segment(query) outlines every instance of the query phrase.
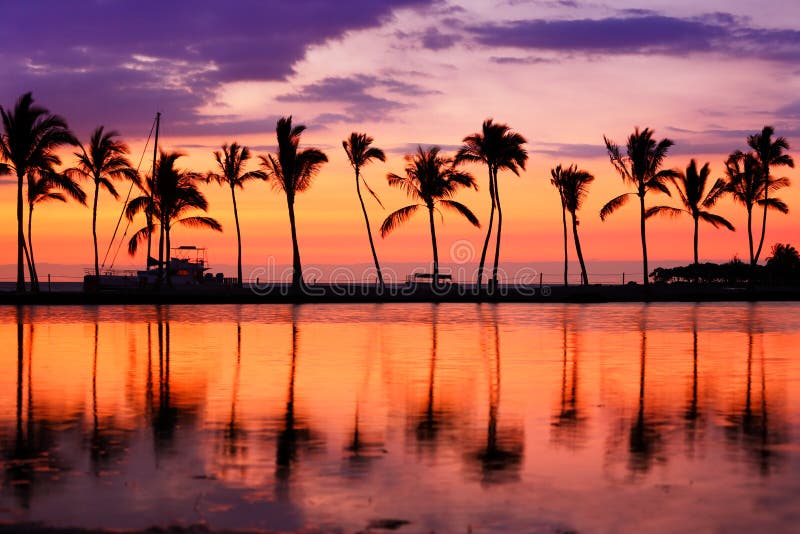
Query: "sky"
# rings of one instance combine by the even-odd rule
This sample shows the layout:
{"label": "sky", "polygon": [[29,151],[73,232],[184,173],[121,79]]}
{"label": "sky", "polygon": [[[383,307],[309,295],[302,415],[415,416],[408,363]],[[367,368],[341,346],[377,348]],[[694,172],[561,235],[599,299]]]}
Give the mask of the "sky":
{"label": "sky", "polygon": [[[355,264],[371,260],[353,177],[340,143],[352,131],[367,132],[389,157],[366,168],[365,176],[386,207],[366,199],[373,228],[408,200],[385,183],[387,172],[402,173],[404,156],[418,144],[440,146],[449,155],[490,116],[526,136],[530,157],[525,173],[499,177],[504,213],[502,261],[531,263],[557,261],[563,256],[559,197],[549,182],[549,168],[576,163],[597,177],[579,216],[583,253],[590,262],[639,259],[638,211],[632,203],[601,223],[598,212],[606,201],[628,190],[608,162],[602,135],[622,143],[635,126],[654,128],[656,135],[676,141],[665,166],[684,169],[691,158],[710,163],[714,176],[721,176],[726,154],[746,147],[746,137],[769,123],[795,147],[800,145],[800,4],[774,0],[638,1],[416,0],[171,2],[122,0],[2,2],[0,104],[10,108],[22,92],[31,91],[38,103],[65,117],[82,142],[99,124],[119,131],[131,148],[131,161],[138,163],[156,111],[162,112],[161,148],[184,152],[182,167],[203,172],[215,169],[212,154],[224,142],[239,141],[260,155],[273,151],[276,118],[288,115],[308,127],[302,145],[320,147],[330,157],[311,189],[299,197],[296,205],[301,252],[304,263]],[[285,200],[265,183],[254,183],[238,194],[245,264],[290,263],[292,254]],[[37,207],[33,224],[37,262],[91,264],[91,210],[72,204]],[[207,245],[213,263],[235,264],[236,244],[230,192],[216,185],[204,186],[212,214],[225,227],[225,233],[175,229],[172,243]],[[737,227],[737,232],[700,228],[700,261],[721,261],[748,255],[745,210],[725,198],[716,208]],[[652,262],[692,259],[692,225],[688,217],[648,221],[648,251]],[[385,262],[428,262],[432,258],[426,218],[420,216],[375,245]],[[0,264],[15,262],[15,187],[4,177],[0,186]],[[437,229],[443,259],[461,244],[478,250],[485,232],[448,213]],[[791,214],[769,214],[765,246],[796,240],[798,188],[781,191]],[[458,196],[486,224],[489,212],[486,169],[471,166],[481,188]],[[105,194],[100,200],[98,223],[102,256],[123,205]],[[648,205],[677,203],[664,195],[648,195]],[[798,172],[788,168],[778,173],[798,180]],[[71,150],[63,153],[64,166],[72,165]],[[144,225],[135,220],[128,233]],[[124,257],[117,264],[140,261]]]}

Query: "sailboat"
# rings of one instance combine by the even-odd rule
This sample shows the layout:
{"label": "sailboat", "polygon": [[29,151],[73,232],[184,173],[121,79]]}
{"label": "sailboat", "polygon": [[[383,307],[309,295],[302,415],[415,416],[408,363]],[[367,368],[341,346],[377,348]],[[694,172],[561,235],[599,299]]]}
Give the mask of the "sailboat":
{"label": "sailboat", "polygon": [[[135,184],[131,183],[125,202],[104,258],[101,274],[97,277],[91,269],[86,269],[83,286],[84,292],[91,292],[145,289],[158,287],[167,279],[170,286],[193,286],[201,284],[218,285],[232,284],[234,279],[226,278],[221,272],[214,275],[208,272],[208,252],[206,248],[193,245],[183,245],[172,248],[169,262],[163,262],[163,268],[159,268],[162,264],[152,256],[152,237],[148,236],[146,269],[142,270],[122,270],[112,268],[128,231],[130,220],[127,224],[109,266],[105,267],[106,260],[115,242],[124,211],[128,203]],[[161,113],[157,112],[150,135],[155,131],[153,153],[152,176],[156,176],[158,161],[158,145]],[[146,150],[150,140],[149,135],[144,150]]]}

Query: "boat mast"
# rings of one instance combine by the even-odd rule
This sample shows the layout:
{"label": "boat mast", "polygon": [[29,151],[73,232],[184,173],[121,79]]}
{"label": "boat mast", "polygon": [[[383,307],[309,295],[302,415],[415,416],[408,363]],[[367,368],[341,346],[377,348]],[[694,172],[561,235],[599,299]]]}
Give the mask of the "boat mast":
{"label": "boat mast", "polygon": [[[155,184],[157,167],[158,139],[161,113],[157,112],[156,119],[155,134],[153,154],[152,175],[153,184]],[[147,253],[146,262],[146,270],[149,270],[150,264],[152,241],[152,213],[148,211],[146,212],[148,231]]]}

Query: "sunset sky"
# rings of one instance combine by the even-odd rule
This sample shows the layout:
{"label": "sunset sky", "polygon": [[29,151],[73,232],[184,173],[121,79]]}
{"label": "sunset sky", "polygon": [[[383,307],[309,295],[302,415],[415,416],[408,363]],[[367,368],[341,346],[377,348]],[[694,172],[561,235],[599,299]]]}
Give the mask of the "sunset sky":
{"label": "sunset sky", "polygon": [[[308,127],[303,144],[321,148],[330,156],[312,189],[297,199],[299,241],[304,263],[365,263],[371,260],[352,176],[340,143],[351,131],[366,131],[389,156],[387,162],[370,165],[364,173],[387,209],[368,199],[373,228],[407,199],[386,185],[385,173],[403,171],[402,156],[419,143],[440,145],[449,154],[488,117],[507,123],[529,140],[530,164],[522,176],[500,175],[500,194],[504,207],[503,260],[534,263],[561,259],[561,213],[557,194],[549,182],[549,168],[574,162],[597,176],[580,216],[582,245],[588,261],[639,259],[638,211],[632,203],[601,223],[598,213],[605,201],[627,190],[609,163],[601,141],[604,134],[621,144],[637,124],[676,141],[666,166],[684,169],[691,158],[710,162],[714,176],[722,176],[724,155],[745,147],[745,137],[769,123],[795,147],[800,147],[800,3],[771,0],[538,1],[534,0],[408,0],[183,2],[96,0],[77,3],[43,0],[35,2],[2,1],[0,104],[9,108],[21,93],[32,90],[37,102],[64,116],[83,142],[98,124],[119,130],[130,144],[135,166],[156,111],[163,112],[161,147],[186,152],[182,165],[197,171],[213,170],[212,150],[235,139],[262,155],[274,149],[275,119],[286,114]],[[245,264],[262,264],[269,255],[279,264],[292,261],[285,199],[263,183],[253,183],[239,195]],[[91,210],[72,204],[40,206],[33,217],[37,262],[91,264]],[[224,234],[176,229],[172,243],[208,245],[214,263],[235,263],[235,233],[229,191],[209,184],[210,213],[225,226]],[[725,198],[717,209],[735,224],[737,233],[701,227],[700,261],[747,257],[745,210]],[[651,260],[691,261],[691,219],[687,217],[649,222],[648,239]],[[427,262],[431,256],[426,217],[421,216],[376,244],[381,259],[388,262]],[[15,181],[5,177],[0,184],[0,265],[15,262]],[[769,215],[766,244],[798,241],[798,186],[780,193],[792,213]],[[438,228],[443,258],[456,240],[467,239],[477,247],[484,233],[449,214]],[[122,206],[108,195],[101,197],[98,223],[102,255]],[[487,223],[489,204],[484,167],[473,168],[482,190],[458,196]],[[664,196],[651,195],[648,205],[677,202]],[[780,170],[778,174],[800,179],[797,170]],[[67,151],[64,164],[74,162]]]}

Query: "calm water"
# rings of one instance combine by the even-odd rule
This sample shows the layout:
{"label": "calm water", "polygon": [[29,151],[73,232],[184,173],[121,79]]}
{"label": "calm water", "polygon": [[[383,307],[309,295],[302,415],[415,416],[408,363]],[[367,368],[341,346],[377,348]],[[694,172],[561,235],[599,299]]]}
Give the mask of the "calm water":
{"label": "calm water", "polygon": [[343,531],[399,526],[399,532],[704,531],[793,531],[800,518],[800,304],[457,305],[152,306],[0,308],[0,521],[41,521],[49,525],[112,528],[205,524],[213,528]]}

